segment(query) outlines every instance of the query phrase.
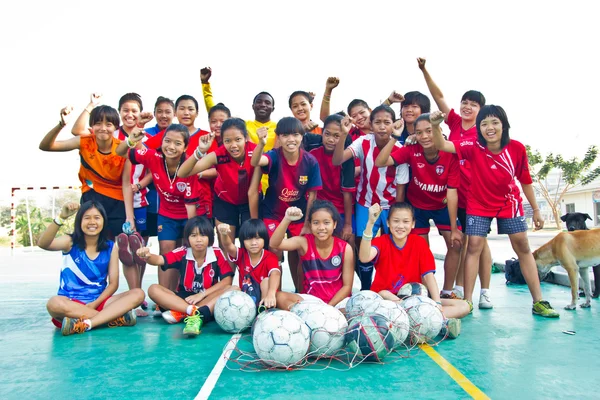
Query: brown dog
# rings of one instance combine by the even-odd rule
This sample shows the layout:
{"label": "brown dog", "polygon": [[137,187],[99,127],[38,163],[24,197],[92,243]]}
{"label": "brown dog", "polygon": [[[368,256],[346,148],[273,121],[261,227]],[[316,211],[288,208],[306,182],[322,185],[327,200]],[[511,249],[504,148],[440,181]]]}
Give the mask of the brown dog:
{"label": "brown dog", "polygon": [[565,309],[572,310],[576,308],[576,303],[578,296],[578,290],[579,282],[578,275],[581,275],[584,285],[583,289],[586,297],[585,302],[580,304],[580,307],[586,308],[591,306],[591,287],[589,275],[589,267],[600,264],[600,229],[588,230],[559,233],[556,237],[533,252],[540,275],[543,277],[550,271],[551,267],[560,265],[568,272],[569,280],[571,285],[572,299],[571,304],[565,307]]}

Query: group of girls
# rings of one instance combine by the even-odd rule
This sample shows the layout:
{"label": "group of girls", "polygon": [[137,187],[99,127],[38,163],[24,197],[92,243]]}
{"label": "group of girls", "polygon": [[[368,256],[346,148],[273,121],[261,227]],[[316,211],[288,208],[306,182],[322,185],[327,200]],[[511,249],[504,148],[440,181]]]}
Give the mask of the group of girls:
{"label": "group of girls", "polygon": [[[172,323],[186,319],[186,334],[195,335],[211,318],[216,299],[226,290],[244,290],[255,298],[257,306],[288,308],[297,301],[321,301],[342,307],[351,292],[355,271],[363,289],[371,288],[391,300],[404,283],[423,281],[448,318],[463,317],[473,310],[473,290],[478,270],[482,281],[479,308],[492,308],[489,289],[490,255],[486,240],[492,218],[498,219],[499,233],[507,233],[520,261],[534,301],[533,313],[549,317],[559,316],[543,298],[527,239],[520,194],[514,180],[518,178],[533,209],[536,228],[543,224],[534,198],[523,145],[509,138],[509,124],[502,107],[486,105],[482,93],[470,90],[462,97],[459,116],[447,103],[425,67],[424,58],[417,61],[439,110],[430,114],[429,98],[420,92],[392,93],[385,102],[372,110],[364,100],[352,100],[346,112],[330,115],[331,97],[340,79],[328,78],[320,110],[322,129],[310,119],[314,94],[302,91],[293,92],[288,101],[293,115],[274,123],[270,118],[276,102],[268,92],[260,92],[253,100],[254,121],[232,118],[230,110],[220,102],[215,106],[209,81],[212,71],[205,67],[200,73],[210,132],[197,129],[198,101],[187,94],[174,101],[159,96],[152,113],[144,112],[140,95],[129,93],[120,98],[118,110],[99,104],[100,96],[95,95],[72,127],[73,138],[57,141],[58,134],[67,124],[72,108],[61,109],[61,120],[40,142],[41,151],[79,151],[82,199],[73,236],[53,238],[61,222],[79,207],[70,204],[46,231],[39,246],[64,252],[60,294],[48,302],[48,309],[58,327],[63,318],[63,333],[83,332],[117,317],[121,325],[133,325],[136,316],[148,315],[142,309],[130,310],[145,302],[141,286],[146,263],[160,266],[157,283],[147,291],[163,318]],[[448,246],[443,289],[439,292],[433,274],[436,268],[427,243],[430,220],[434,222]],[[282,251],[286,251],[295,293],[280,292]],[[114,297],[119,275],[114,273],[115,256],[121,259],[130,291]],[[158,235],[160,255],[151,254],[145,243],[151,235]],[[93,291],[80,297],[79,290],[93,283],[104,289]],[[444,120],[450,128],[449,141],[443,138],[439,124]],[[391,104],[401,103],[401,118],[397,118]],[[231,282],[236,268],[239,272],[239,287]],[[218,247],[213,246],[215,226],[218,233]],[[153,128],[144,127],[154,117],[157,123]],[[236,237],[240,239],[241,249],[234,245]],[[92,217],[96,226],[85,224]],[[373,268],[378,271],[372,283]]]}

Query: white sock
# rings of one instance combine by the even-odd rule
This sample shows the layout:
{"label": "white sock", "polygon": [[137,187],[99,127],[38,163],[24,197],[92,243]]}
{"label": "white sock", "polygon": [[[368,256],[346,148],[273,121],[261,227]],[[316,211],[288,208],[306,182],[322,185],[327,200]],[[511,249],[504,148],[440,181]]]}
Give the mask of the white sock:
{"label": "white sock", "polygon": [[90,319],[86,319],[83,321],[87,326],[86,331],[88,331],[92,329],[92,323]]}
{"label": "white sock", "polygon": [[481,295],[488,294],[489,294],[490,290],[491,289],[481,289]]}
{"label": "white sock", "polygon": [[443,290],[441,291],[443,295],[449,295],[453,292],[450,290]]}
{"label": "white sock", "polygon": [[464,287],[462,286],[455,285],[454,289],[461,292],[464,292]]}
{"label": "white sock", "polygon": [[186,314],[191,316],[194,311],[195,307],[194,305],[189,305],[186,310]]}

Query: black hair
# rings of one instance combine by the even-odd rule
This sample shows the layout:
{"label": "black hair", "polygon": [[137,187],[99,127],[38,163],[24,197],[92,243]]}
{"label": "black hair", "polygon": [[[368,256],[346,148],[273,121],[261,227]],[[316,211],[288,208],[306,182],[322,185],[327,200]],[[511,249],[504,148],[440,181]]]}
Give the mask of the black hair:
{"label": "black hair", "polygon": [[176,110],[178,106],[181,101],[190,100],[194,102],[196,109],[197,112],[199,110],[199,106],[198,102],[193,96],[189,95],[182,95],[176,100],[175,104],[175,108]]}
{"label": "black hair", "polygon": [[127,93],[120,98],[119,103],[119,109],[120,111],[122,107],[125,102],[134,101],[132,102],[137,102],[140,108],[140,111],[143,111],[143,106],[142,102],[141,97],[139,94],[132,92],[131,93]]}
{"label": "black hair", "polygon": [[372,123],[377,113],[382,112],[386,112],[390,114],[393,122],[394,120],[395,122],[396,118],[395,112],[390,106],[383,104],[382,104],[373,109],[370,115],[370,120]]}
{"label": "black hair", "polygon": [[431,104],[430,99],[424,94],[420,92],[416,91],[407,92],[404,96],[405,100],[401,102],[401,108],[410,105],[414,104],[419,106],[421,110],[421,113],[430,113]]}
{"label": "black hair", "polygon": [[354,107],[358,106],[362,106],[368,109],[370,109],[368,105],[364,100],[358,99],[353,99],[349,104],[347,108],[347,111],[348,115],[351,115],[351,111]]}
{"label": "black hair", "polygon": [[471,101],[478,103],[480,107],[484,107],[486,103],[486,100],[484,96],[481,92],[473,90],[469,90],[463,94],[462,99],[461,97],[461,102],[466,100]]}
{"label": "black hair", "polygon": [[273,109],[275,106],[275,101],[273,96],[269,93],[265,91],[260,91],[254,98],[252,104],[255,104],[257,99],[260,95],[267,95],[270,97],[271,97]]}
{"label": "black hair", "polygon": [[70,235],[72,239],[73,244],[80,248],[82,250],[86,250],[86,244],[85,235],[81,227],[83,217],[86,212],[92,208],[96,208],[103,218],[103,227],[99,234],[96,249],[99,252],[108,248],[108,220],[106,210],[101,203],[93,201],[87,201],[81,205],[76,215],[74,225],[74,232]]}
{"label": "black hair", "polygon": [[188,220],[184,228],[183,235],[184,242],[187,247],[189,244],[188,238],[197,228],[200,235],[208,237],[209,241],[208,246],[213,246],[214,242],[214,228],[210,221],[206,217],[202,216],[197,216]]}
{"label": "black hair", "polygon": [[312,104],[314,99],[308,92],[304,91],[295,91],[290,95],[289,100],[289,106],[290,110],[292,106],[292,101],[294,97],[298,96],[302,96],[306,98],[309,103]]}
{"label": "black hair", "polygon": [[226,120],[222,123],[221,130],[221,137],[223,137],[224,132],[228,130],[229,129],[234,128],[240,130],[247,139],[248,135],[246,126],[245,121],[239,118],[230,118]]}
{"label": "black hair", "polygon": [[324,122],[323,129],[327,129],[326,128],[329,124],[334,123],[340,126],[341,126],[341,121],[343,120],[343,116],[342,116],[338,114],[332,114],[326,118]]}
{"label": "black hair", "polygon": [[117,129],[120,125],[120,120],[119,113],[113,108],[109,106],[105,105],[101,105],[96,107],[91,111],[89,119],[89,126],[92,126],[97,123],[101,122],[105,120],[113,124]]}
{"label": "black hair", "polygon": [[241,226],[239,230],[239,237],[240,243],[243,247],[245,240],[251,239],[257,237],[264,239],[264,249],[269,249],[269,236],[267,228],[265,224],[262,220],[258,219],[249,219],[244,222]]}
{"label": "black hair", "polygon": [[159,96],[156,101],[155,104],[154,109],[155,111],[157,107],[162,104],[169,104],[175,111],[175,106],[173,101],[167,97]]}
{"label": "black hair", "polygon": [[417,118],[414,123],[415,129],[417,125],[417,124],[422,121],[424,120],[428,122],[430,122],[430,113],[423,113],[417,117]]}
{"label": "black hair", "polygon": [[395,210],[407,210],[411,213],[413,221],[415,220],[414,209],[409,203],[405,202],[396,202],[390,207],[388,215],[388,221],[391,219],[392,215]]}
{"label": "black hair", "polygon": [[317,199],[313,203],[307,217],[309,222],[312,221],[312,217],[314,213],[318,211],[323,210],[327,211],[331,216],[333,221],[337,224],[334,232],[337,237],[341,231],[342,225],[340,213],[334,205],[330,201]]}
{"label": "black hair", "polygon": [[293,134],[298,133],[304,136],[305,132],[304,127],[300,121],[294,117],[284,117],[279,120],[276,127],[275,132],[277,136]]}
{"label": "black hair", "polygon": [[501,148],[503,148],[510,143],[509,129],[510,127],[506,113],[501,106],[493,105],[489,105],[482,107],[477,116],[476,123],[478,138],[479,142],[485,146],[487,146],[487,142],[481,132],[480,125],[483,120],[488,117],[496,117],[502,122],[502,127]]}
{"label": "black hair", "polygon": [[231,118],[231,113],[228,107],[226,107],[223,103],[219,103],[210,108],[210,109],[208,113],[208,117],[209,121],[210,119],[215,112],[220,111],[224,112],[227,116],[229,118]]}

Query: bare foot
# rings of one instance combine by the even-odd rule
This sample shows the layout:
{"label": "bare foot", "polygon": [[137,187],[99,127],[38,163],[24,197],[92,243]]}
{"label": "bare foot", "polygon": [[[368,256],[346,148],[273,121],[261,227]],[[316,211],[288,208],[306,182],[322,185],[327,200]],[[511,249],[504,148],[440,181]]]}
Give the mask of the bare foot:
{"label": "bare foot", "polygon": [[147,317],[149,314],[141,308],[138,308],[135,310],[137,318],[138,317]]}

